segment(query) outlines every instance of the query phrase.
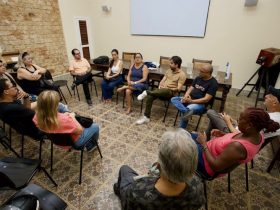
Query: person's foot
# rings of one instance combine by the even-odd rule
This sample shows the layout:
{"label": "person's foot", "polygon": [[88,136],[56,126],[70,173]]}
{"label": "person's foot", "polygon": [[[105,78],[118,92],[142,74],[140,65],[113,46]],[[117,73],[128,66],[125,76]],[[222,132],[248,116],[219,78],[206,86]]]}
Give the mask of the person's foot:
{"label": "person's foot", "polygon": [[87,99],[87,102],[89,106],[92,106],[93,104],[91,100],[92,99]]}
{"label": "person's foot", "polygon": [[135,124],[139,125],[150,122],[150,119],[148,117],[144,116],[143,116],[135,122],[137,123]]}
{"label": "person's foot", "polygon": [[133,111],[130,109],[129,109],[124,113],[128,115]]}
{"label": "person's foot", "polygon": [[140,101],[144,99],[147,95],[146,89],[145,91],[144,91],[139,95],[138,95],[137,99]]}
{"label": "person's foot", "polygon": [[74,82],[71,86],[71,88],[74,92],[76,86]]}
{"label": "person's foot", "polygon": [[188,110],[190,111],[185,112],[183,116],[182,115],[182,119],[186,121],[193,115],[193,111],[192,110]]}
{"label": "person's foot", "polygon": [[120,196],[120,192],[118,186],[118,185],[116,182],[113,186],[114,193],[118,196]]}

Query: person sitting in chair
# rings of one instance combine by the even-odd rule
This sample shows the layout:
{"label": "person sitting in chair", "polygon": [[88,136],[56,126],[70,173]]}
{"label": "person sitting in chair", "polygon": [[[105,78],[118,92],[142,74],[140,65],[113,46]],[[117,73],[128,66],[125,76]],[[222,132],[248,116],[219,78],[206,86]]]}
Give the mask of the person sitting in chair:
{"label": "person sitting in chair", "polygon": [[[216,135],[224,135],[225,133],[229,133],[238,132],[237,121],[233,119],[232,118],[231,116],[225,113],[218,113],[214,110],[211,109],[207,111],[207,115],[210,121],[209,122],[208,127],[206,130],[207,139],[209,140],[211,137],[211,132],[213,129],[217,129],[212,132]],[[266,95],[265,98],[264,104],[269,115],[271,119],[280,124],[280,89],[276,89],[270,86],[269,89],[269,94]],[[280,135],[280,129],[275,132],[265,133],[264,135],[265,139]]]}
{"label": "person sitting in chair", "polygon": [[212,76],[213,68],[211,64],[204,63],[199,70],[199,76],[195,78],[193,82],[191,87],[189,87],[183,98],[179,96],[171,98],[171,102],[183,115],[181,119],[180,126],[182,128],[186,128],[188,124],[188,118],[194,114],[196,115],[205,113],[207,103],[208,103],[212,100],[216,93],[218,86],[217,80]]}
{"label": "person sitting in chair", "polygon": [[153,101],[158,98],[162,100],[169,100],[181,90],[183,86],[186,79],[186,74],[180,69],[182,61],[182,59],[178,56],[173,56],[170,60],[170,70],[167,70],[162,80],[160,81],[158,89],[149,91],[150,90],[146,90],[136,98],[139,100],[143,100],[147,95],[146,107],[145,112],[143,117],[136,121],[136,124],[141,124],[150,122],[150,118]]}
{"label": "person sitting in chair", "polygon": [[22,98],[28,96],[28,93],[27,93],[18,85],[16,81],[12,76],[12,75],[7,72],[6,73],[6,68],[4,63],[1,59],[0,61],[0,79],[4,79],[2,78],[9,80],[13,85],[17,87],[18,91],[18,96],[17,94],[18,99],[24,99]]}
{"label": "person sitting in chair", "polygon": [[260,149],[264,141],[264,135],[262,131],[269,132],[273,132],[280,128],[279,123],[275,122],[271,120],[267,112],[262,109],[258,108],[248,108],[240,114],[239,120],[238,124],[239,132],[232,133],[226,134],[220,137],[214,138],[207,142],[207,138],[205,133],[193,134],[193,137],[196,142],[199,153],[199,158],[197,170],[203,177],[208,178],[214,178],[218,175],[220,176],[230,171],[227,170],[232,170],[239,165],[251,161]]}
{"label": "person sitting in chair", "polygon": [[92,104],[92,102],[89,89],[89,83],[93,81],[91,71],[91,67],[89,63],[86,59],[81,57],[80,51],[77,49],[73,49],[71,52],[74,58],[71,62],[70,60],[69,70],[71,74],[71,75],[75,76],[75,78],[74,82],[71,87],[73,91],[76,85],[77,86],[81,84],[83,85],[83,89],[87,103],[91,106]]}
{"label": "person sitting in chair", "polygon": [[54,91],[43,91],[38,97],[36,114],[33,119],[34,123],[36,124],[38,128],[46,133],[59,133],[70,134],[73,140],[75,150],[76,149],[80,149],[84,147],[89,151],[91,151],[97,147],[96,143],[97,143],[99,136],[99,126],[94,123],[88,128],[83,128],[75,118],[75,113],[68,112],[64,113],[58,113],[59,98],[59,94]]}
{"label": "person sitting in chair", "polygon": [[122,73],[123,65],[122,61],[120,60],[118,54],[118,50],[116,49],[114,49],[111,51],[112,59],[110,62],[108,71],[104,79],[101,84],[102,92],[102,98],[105,103],[110,103],[112,99],[113,93],[114,88],[118,86],[119,85],[123,84],[123,77]]}
{"label": "person sitting in chair", "polygon": [[135,209],[142,210],[147,209],[151,210],[168,209],[179,209],[183,210],[192,209],[199,209],[205,203],[205,199],[203,191],[203,186],[199,178],[194,175],[197,166],[198,154],[196,145],[191,138],[191,135],[186,131],[180,128],[174,130],[168,131],[163,134],[161,144],[159,145],[158,160],[155,167],[159,172],[159,176],[139,176],[136,171],[125,165],[120,168],[119,173],[118,182],[114,184],[114,191],[121,201],[122,209],[127,210]]}
{"label": "person sitting in chair", "polygon": [[148,84],[147,82],[149,70],[145,64],[143,64],[143,57],[141,53],[136,53],[134,56],[134,64],[130,66],[130,67],[127,78],[127,84],[122,87],[118,88],[117,91],[120,92],[125,90],[127,106],[127,109],[126,114],[130,114],[132,110],[132,102],[131,104],[132,98],[132,93],[134,93],[138,95],[148,88]]}

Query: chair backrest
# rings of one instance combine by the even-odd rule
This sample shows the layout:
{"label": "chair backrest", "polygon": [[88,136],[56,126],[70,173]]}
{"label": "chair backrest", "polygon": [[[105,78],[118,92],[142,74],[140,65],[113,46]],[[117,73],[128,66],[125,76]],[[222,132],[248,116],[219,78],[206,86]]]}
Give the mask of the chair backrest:
{"label": "chair backrest", "polygon": [[122,60],[125,61],[133,61],[134,59],[135,54],[136,56],[136,52],[123,52],[122,55]]}
{"label": "chair backrest", "polygon": [[52,142],[57,145],[62,146],[73,146],[74,144],[73,145],[73,140],[70,134],[60,133],[51,133],[47,134],[47,135]]}
{"label": "chair backrest", "polygon": [[192,61],[193,65],[193,69],[199,69],[202,65],[206,63],[211,64],[212,64],[212,60],[205,60],[197,59],[193,59]]}
{"label": "chair backrest", "polygon": [[46,70],[45,77],[45,79],[50,80],[54,81],[53,80],[53,78],[51,72],[48,70]]}
{"label": "chair backrest", "polygon": [[161,67],[162,65],[165,66],[169,66],[170,64],[170,57],[162,56],[160,56],[160,60],[159,63]]}

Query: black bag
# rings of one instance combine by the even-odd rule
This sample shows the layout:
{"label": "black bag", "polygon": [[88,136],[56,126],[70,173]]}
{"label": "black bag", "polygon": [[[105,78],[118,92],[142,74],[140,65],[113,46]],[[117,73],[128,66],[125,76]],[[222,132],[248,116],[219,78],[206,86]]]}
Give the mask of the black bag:
{"label": "black bag", "polygon": [[96,58],[94,59],[93,60],[94,65],[95,64],[108,65],[109,63],[109,57],[107,56],[100,56]]}
{"label": "black bag", "polygon": [[6,205],[0,207],[0,210],[17,210],[15,209],[22,210],[34,210],[39,209],[39,202],[36,196],[32,195],[21,195],[16,197],[15,197],[10,200],[9,201],[9,202],[5,204]]}
{"label": "black bag", "polygon": [[85,128],[88,128],[93,124],[93,120],[92,119],[87,117],[81,116],[79,114],[75,114],[75,117],[78,122]]}

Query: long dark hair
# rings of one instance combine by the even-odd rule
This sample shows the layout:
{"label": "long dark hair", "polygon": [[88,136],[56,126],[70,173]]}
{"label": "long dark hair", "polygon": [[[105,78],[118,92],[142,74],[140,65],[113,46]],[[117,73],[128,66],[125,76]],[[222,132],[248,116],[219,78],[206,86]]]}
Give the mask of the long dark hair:
{"label": "long dark hair", "polygon": [[[117,49],[113,49],[111,52],[111,55],[114,51],[118,56],[119,53]],[[109,67],[112,68],[114,61],[114,60],[113,58],[110,62]]]}

